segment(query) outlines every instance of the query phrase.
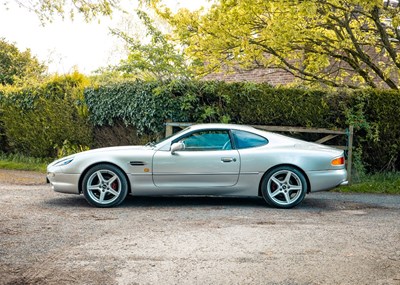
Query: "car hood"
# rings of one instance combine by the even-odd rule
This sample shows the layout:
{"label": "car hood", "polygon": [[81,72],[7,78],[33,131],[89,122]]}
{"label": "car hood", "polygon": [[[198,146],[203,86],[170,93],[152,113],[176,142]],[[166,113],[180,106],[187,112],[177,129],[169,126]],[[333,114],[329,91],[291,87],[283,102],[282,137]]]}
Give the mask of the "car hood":
{"label": "car hood", "polygon": [[139,151],[137,152],[147,151],[153,149],[153,147],[149,146],[115,146],[117,147],[113,147],[99,148],[90,150],[63,157],[50,163],[49,166],[54,166],[58,164],[63,161],[65,161],[69,159],[82,159],[89,156],[93,156],[94,154],[109,153],[107,154],[114,153],[132,151]]}
{"label": "car hood", "polygon": [[114,146],[116,147],[111,147],[99,148],[90,150],[76,154],[75,156],[78,155],[82,155],[98,153],[102,153],[107,152],[107,153],[111,152],[128,151],[136,150],[140,151],[143,150],[148,150],[153,148],[150,146]]}

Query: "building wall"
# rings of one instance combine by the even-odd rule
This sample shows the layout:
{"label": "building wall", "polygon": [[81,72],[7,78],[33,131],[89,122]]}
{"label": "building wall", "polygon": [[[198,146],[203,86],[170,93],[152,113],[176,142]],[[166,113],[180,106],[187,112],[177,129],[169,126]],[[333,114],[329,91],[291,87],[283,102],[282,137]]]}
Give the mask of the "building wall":
{"label": "building wall", "polygon": [[[300,83],[301,79],[295,77],[290,73],[282,69],[274,68],[257,68],[250,70],[242,70],[237,67],[234,72],[223,72],[210,74],[204,77],[203,80],[218,80],[228,82],[241,82],[245,81],[257,83],[267,83],[273,86],[285,85],[295,82]],[[333,76],[339,72],[339,69],[345,69],[349,73],[348,77],[343,79],[343,83],[351,85],[358,85],[352,79],[351,67],[343,62],[338,63],[332,59],[330,66],[325,69],[325,72]],[[381,55],[376,53],[375,49],[370,47],[365,51],[375,63],[385,63],[388,65],[393,64],[388,59]],[[385,89],[390,88],[387,84],[370,70],[369,71],[373,80],[377,87]],[[394,71],[390,76],[390,77],[398,87],[399,86],[400,74],[398,74]],[[368,70],[367,66],[363,65],[362,68]]]}
{"label": "building wall", "polygon": [[213,80],[218,80],[228,82],[241,82],[245,81],[257,83],[267,83],[273,85],[273,86],[284,85],[291,83],[295,80],[294,76],[288,72],[281,69],[270,69],[258,68],[246,71],[240,70],[234,73],[219,73],[209,74],[202,79],[210,81]]}

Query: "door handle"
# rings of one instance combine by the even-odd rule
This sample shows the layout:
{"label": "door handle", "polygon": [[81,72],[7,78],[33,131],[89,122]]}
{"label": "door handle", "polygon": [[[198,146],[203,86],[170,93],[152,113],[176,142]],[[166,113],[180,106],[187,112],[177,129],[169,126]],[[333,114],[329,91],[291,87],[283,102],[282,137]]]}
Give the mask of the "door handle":
{"label": "door handle", "polygon": [[232,162],[236,162],[236,158],[228,157],[225,157],[221,158],[221,161],[225,163]]}

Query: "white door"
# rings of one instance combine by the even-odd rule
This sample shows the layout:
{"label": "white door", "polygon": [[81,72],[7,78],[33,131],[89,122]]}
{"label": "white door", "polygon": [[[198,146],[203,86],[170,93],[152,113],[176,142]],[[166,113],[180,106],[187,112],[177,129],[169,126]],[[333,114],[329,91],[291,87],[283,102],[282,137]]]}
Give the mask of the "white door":
{"label": "white door", "polygon": [[238,151],[232,149],[231,137],[228,130],[209,130],[195,132],[179,139],[185,145],[185,149],[172,153],[169,151],[160,151],[156,152],[153,158],[153,180],[155,185],[159,187],[189,188],[226,187],[235,185],[238,180],[240,168],[240,157]]}

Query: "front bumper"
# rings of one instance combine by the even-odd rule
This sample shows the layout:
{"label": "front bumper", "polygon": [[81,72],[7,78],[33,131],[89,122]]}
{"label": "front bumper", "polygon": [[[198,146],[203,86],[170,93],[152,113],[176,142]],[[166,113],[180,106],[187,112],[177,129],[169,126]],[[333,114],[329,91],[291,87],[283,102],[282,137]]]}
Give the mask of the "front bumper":
{"label": "front bumper", "polygon": [[47,180],[51,185],[52,189],[57,192],[67,193],[74,194],[80,194],[79,191],[79,181],[80,175],[78,174],[68,174],[57,172],[48,172],[47,176]]}

